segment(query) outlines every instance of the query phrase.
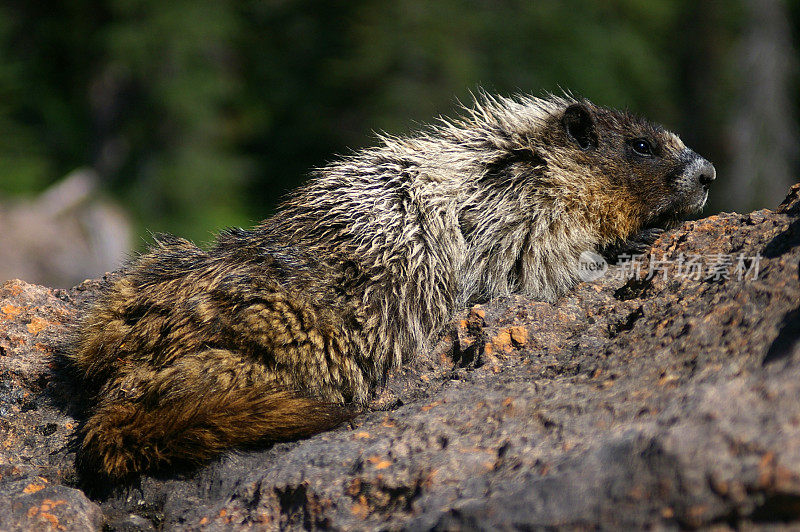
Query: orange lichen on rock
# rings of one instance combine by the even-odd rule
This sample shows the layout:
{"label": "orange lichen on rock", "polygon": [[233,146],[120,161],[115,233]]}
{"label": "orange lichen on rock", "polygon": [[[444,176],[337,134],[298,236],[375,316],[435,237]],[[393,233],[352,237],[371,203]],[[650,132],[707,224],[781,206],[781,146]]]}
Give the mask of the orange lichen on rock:
{"label": "orange lichen on rock", "polygon": [[0,308],[0,312],[6,315],[1,317],[5,319],[12,319],[22,312],[23,309],[9,304],[7,304]]}
{"label": "orange lichen on rock", "polygon": [[33,335],[37,334],[46,327],[52,323],[44,319],[37,316],[34,316],[31,321],[27,326],[28,331]]}

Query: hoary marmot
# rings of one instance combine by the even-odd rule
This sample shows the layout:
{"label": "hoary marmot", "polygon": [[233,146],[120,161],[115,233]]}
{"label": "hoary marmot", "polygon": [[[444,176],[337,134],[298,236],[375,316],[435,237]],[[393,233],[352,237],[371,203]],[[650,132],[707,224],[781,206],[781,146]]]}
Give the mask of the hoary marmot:
{"label": "hoary marmot", "polygon": [[223,232],[207,252],[184,239],[161,235],[153,248],[115,275],[82,320],[72,359],[97,399],[81,433],[80,460],[91,470],[118,479],[175,464],[196,464],[231,446],[302,437],[331,428],[352,415],[353,406],[364,405],[385,380],[389,371],[428,347],[455,312],[474,301],[514,293],[551,301],[576,283],[579,254],[612,246],[672,225],[703,207],[716,172],[712,164],[685,146],[676,135],[637,117],[567,96],[505,98],[484,96],[461,116],[407,137],[383,137],[378,147],[357,152],[319,170],[273,216],[251,230],[233,229]]}

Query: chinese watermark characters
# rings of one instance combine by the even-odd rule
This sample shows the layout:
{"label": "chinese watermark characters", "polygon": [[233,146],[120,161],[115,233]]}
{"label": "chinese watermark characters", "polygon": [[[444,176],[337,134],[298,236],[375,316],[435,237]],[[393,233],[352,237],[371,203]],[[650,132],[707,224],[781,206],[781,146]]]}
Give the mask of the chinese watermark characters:
{"label": "chinese watermark characters", "polygon": [[675,258],[659,257],[655,254],[645,255],[637,255],[623,254],[618,257],[618,268],[614,273],[615,278],[622,280],[634,278],[650,279],[659,276],[666,281],[669,277],[702,281],[714,281],[729,280],[744,281],[757,279],[760,267],[761,255],[749,256],[742,254],[712,254],[706,255],[681,253]]}
{"label": "chinese watermark characters", "polygon": [[[745,281],[758,279],[762,255],[748,256],[744,254],[723,254],[719,253],[706,255],[682,253],[675,257],[658,256],[654,254],[622,254],[617,257],[616,268],[610,271],[613,278],[618,280],[637,279],[651,279],[658,277],[666,281],[669,277],[699,281],[717,281],[728,280]],[[609,269],[607,262],[602,256],[590,251],[581,253],[578,263],[578,275],[584,281],[591,282],[604,276]]]}

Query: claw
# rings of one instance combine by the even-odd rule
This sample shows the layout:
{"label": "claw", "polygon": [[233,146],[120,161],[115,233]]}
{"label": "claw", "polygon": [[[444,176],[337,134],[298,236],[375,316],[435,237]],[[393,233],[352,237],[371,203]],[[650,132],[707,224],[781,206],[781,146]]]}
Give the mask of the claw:
{"label": "claw", "polygon": [[622,243],[605,247],[601,252],[604,257],[609,263],[614,264],[618,261],[619,256],[624,254],[631,255],[645,253],[665,231],[663,228],[654,227],[643,230]]}

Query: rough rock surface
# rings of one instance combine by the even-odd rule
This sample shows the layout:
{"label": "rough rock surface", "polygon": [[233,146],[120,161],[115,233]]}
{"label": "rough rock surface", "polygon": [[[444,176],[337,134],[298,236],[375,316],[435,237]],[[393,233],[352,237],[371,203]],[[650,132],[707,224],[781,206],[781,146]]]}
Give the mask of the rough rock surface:
{"label": "rough rock surface", "polygon": [[622,261],[598,281],[583,284],[553,305],[515,297],[470,308],[457,318],[435,349],[395,376],[370,413],[339,429],[302,441],[231,453],[195,472],[158,479],[145,477],[136,485],[87,497],[76,478],[71,440],[82,416],[79,390],[55,355],[82,299],[98,287],[93,281],[64,292],[11,280],[0,287],[0,529],[223,530],[244,528],[419,529],[508,529],[565,526],[570,528],[687,527],[747,528],[768,525],[800,525],[800,188],[798,184],[778,210],[718,215],[688,223],[662,236],[643,261]]}

